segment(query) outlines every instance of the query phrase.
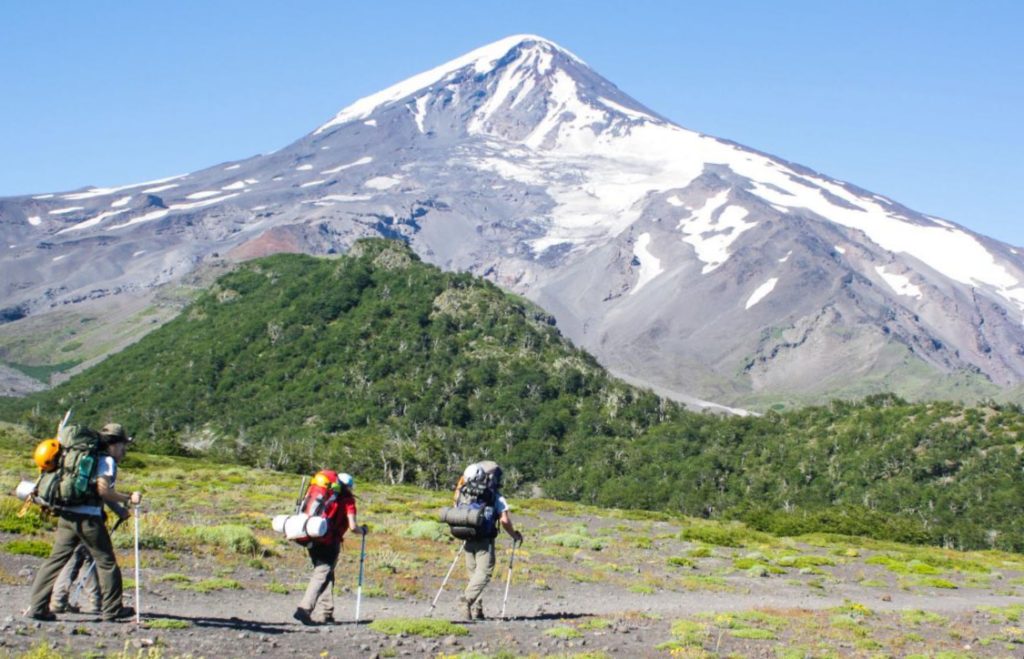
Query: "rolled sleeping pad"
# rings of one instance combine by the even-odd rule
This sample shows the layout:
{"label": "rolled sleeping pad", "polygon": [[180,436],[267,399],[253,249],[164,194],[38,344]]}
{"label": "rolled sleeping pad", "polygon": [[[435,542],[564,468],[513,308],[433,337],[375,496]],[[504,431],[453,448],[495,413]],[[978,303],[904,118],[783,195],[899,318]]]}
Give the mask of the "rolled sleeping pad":
{"label": "rolled sleeping pad", "polygon": [[273,530],[278,533],[285,533],[285,523],[289,515],[281,514],[274,517],[271,524]]}
{"label": "rolled sleeping pad", "polygon": [[284,522],[284,532],[287,539],[294,540],[323,537],[328,531],[328,523],[325,518],[318,516],[309,516],[305,514],[289,515]]}
{"label": "rolled sleeping pad", "polygon": [[35,492],[36,486],[35,482],[32,481],[22,480],[18,485],[15,491],[17,498],[23,501],[27,500]]}
{"label": "rolled sleeping pad", "polygon": [[454,526],[480,527],[487,518],[486,508],[468,508],[448,507],[441,510],[440,518],[441,522]]}

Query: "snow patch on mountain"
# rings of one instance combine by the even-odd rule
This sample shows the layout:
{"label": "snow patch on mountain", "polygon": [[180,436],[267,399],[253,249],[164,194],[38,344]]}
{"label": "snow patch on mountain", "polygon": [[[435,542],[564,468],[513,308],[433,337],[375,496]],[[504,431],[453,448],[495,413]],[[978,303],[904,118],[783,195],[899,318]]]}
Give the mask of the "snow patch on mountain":
{"label": "snow patch on mountain", "polygon": [[703,206],[696,210],[689,216],[680,220],[677,227],[685,234],[683,240],[694,247],[697,257],[705,264],[701,273],[706,274],[714,271],[728,259],[730,245],[745,231],[756,226],[755,222],[745,222],[744,218],[750,213],[747,209],[739,206],[729,205],[729,190],[723,190],[705,202]]}
{"label": "snow patch on mountain", "polygon": [[379,177],[374,177],[364,182],[364,187],[380,190],[386,190],[396,186],[400,183],[402,179],[401,177],[386,176],[377,176]]}
{"label": "snow patch on mountain", "polygon": [[876,266],[875,271],[897,294],[920,299],[922,295],[921,289],[917,286],[911,283],[910,279],[904,275],[896,273],[891,273],[886,271],[886,266]]}
{"label": "snow patch on mountain", "polygon": [[168,184],[143,190],[142,192],[146,194],[153,194],[179,187],[179,184]]}
{"label": "snow patch on mountain", "polygon": [[129,209],[119,209],[117,210],[104,212],[94,217],[65,228],[58,231],[56,235],[60,235],[66,233],[84,230],[100,224],[105,219],[127,212]]}
{"label": "snow patch on mountain", "polygon": [[67,194],[60,197],[67,200],[83,200],[117,193],[126,190],[144,186],[164,183],[185,177],[188,174],[182,174],[145,182],[125,185],[116,187],[102,188],[92,188],[84,192]]}
{"label": "snow patch on mountain", "polygon": [[770,293],[773,291],[779,279],[778,277],[772,277],[758,287],[748,299],[745,305],[745,310],[748,310],[762,300]]}
{"label": "snow patch on mountain", "polygon": [[199,200],[219,196],[223,193],[219,190],[204,190],[187,195],[185,199],[194,200]]}
{"label": "snow patch on mountain", "polygon": [[663,272],[663,269],[659,259],[649,252],[649,248],[651,241],[651,237],[650,233],[645,232],[638,237],[634,245],[634,257],[639,263],[640,270],[637,281],[630,293],[631,296],[636,293],[649,282]]}
{"label": "snow patch on mountain", "polygon": [[364,156],[353,162],[341,165],[325,170],[321,171],[321,174],[334,174],[349,168],[361,165],[367,164],[373,161],[373,157]]}

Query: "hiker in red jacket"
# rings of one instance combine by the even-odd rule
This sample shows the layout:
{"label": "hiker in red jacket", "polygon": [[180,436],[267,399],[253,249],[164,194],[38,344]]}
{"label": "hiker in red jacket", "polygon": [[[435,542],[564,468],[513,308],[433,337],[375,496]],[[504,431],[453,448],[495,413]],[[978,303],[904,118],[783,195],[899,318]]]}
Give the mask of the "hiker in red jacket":
{"label": "hiker in red jacket", "polygon": [[323,517],[328,520],[328,532],[322,537],[310,539],[307,544],[307,550],[314,569],[303,598],[293,617],[304,625],[329,624],[334,622],[333,612],[334,608],[333,592],[336,565],[345,534],[349,529],[365,535],[366,527],[357,526],[353,476],[346,473],[339,474],[330,470],[322,470],[315,475],[310,486],[311,495],[316,487],[317,496],[308,495],[302,512]]}

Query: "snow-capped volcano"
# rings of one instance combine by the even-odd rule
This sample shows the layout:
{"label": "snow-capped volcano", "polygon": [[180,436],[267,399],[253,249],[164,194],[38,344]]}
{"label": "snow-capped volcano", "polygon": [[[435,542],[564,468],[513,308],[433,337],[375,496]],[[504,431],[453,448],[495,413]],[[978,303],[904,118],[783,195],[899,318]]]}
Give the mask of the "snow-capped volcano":
{"label": "snow-capped volcano", "polygon": [[149,295],[158,285],[179,280],[200,264],[223,257],[238,260],[277,251],[338,252],[363,235],[400,236],[441,267],[473,271],[530,297],[555,314],[563,330],[622,376],[665,391],[733,402],[893,390],[921,396],[937,381],[971,385],[972,393],[1018,384],[1024,374],[1024,265],[1014,249],[944,220],[923,216],[887,199],[771,156],[674,125],[604,80],[574,54],[538,36],[518,36],[498,41],[353,103],[304,138],[274,153],[149,183],[0,200],[0,229],[8,247],[0,260],[2,315],[14,331],[22,319],[88,300]]}

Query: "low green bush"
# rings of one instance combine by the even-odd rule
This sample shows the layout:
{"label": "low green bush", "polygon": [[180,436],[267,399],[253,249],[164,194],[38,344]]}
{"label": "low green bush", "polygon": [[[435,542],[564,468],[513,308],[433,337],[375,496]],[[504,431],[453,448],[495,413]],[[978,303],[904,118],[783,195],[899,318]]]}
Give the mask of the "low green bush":
{"label": "low green bush", "polygon": [[208,544],[224,548],[239,554],[255,556],[259,554],[261,550],[260,543],[250,528],[240,525],[229,524],[225,525],[206,527],[190,527],[185,530],[186,534],[201,543]]}
{"label": "low green bush", "polygon": [[424,637],[461,636],[469,635],[469,630],[464,626],[443,620],[415,618],[391,618],[375,620],[369,626],[371,630],[390,635],[406,634]]}
{"label": "low green bush", "polygon": [[729,547],[740,547],[771,542],[769,536],[737,523],[696,523],[680,531],[680,539],[692,541],[698,541],[709,545]]}
{"label": "low green bush", "polygon": [[404,536],[419,539],[426,539],[436,541],[445,541],[451,537],[448,525],[439,522],[430,520],[421,520],[414,522],[405,529],[402,534]]}
{"label": "low green bush", "polygon": [[573,627],[563,625],[550,628],[544,631],[544,635],[563,640],[571,640],[580,638],[584,635],[580,631]]}
{"label": "low green bush", "polygon": [[19,516],[20,512],[23,508],[23,503],[13,497],[0,499],[0,532],[23,534],[29,534],[54,527],[51,518],[43,518],[41,509],[37,506],[32,506],[27,509],[24,514]]}
{"label": "low green bush", "polygon": [[49,556],[52,548],[50,543],[43,541],[31,539],[20,539],[11,541],[2,546],[4,551],[11,554],[27,555],[45,558]]}
{"label": "low green bush", "polygon": [[180,583],[175,587],[182,590],[192,590],[197,592],[206,593],[218,590],[241,590],[242,586],[237,580],[215,577],[192,583]]}

